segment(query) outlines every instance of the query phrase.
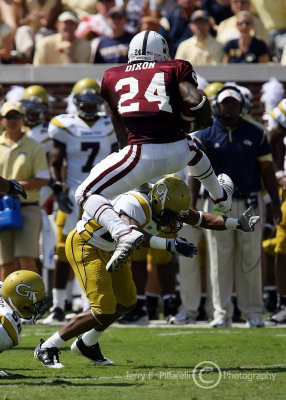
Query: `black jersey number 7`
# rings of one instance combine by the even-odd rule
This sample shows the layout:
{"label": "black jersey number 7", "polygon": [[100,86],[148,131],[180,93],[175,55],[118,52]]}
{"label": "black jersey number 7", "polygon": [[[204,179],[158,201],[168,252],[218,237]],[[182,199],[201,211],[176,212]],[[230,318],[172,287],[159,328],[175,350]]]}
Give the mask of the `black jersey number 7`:
{"label": "black jersey number 7", "polygon": [[81,168],[83,173],[89,173],[92,168],[94,165],[94,161],[99,151],[100,145],[98,142],[85,142],[81,143],[81,149],[82,151],[86,151],[91,150],[90,153],[87,158],[85,165],[81,166],[83,167]]}

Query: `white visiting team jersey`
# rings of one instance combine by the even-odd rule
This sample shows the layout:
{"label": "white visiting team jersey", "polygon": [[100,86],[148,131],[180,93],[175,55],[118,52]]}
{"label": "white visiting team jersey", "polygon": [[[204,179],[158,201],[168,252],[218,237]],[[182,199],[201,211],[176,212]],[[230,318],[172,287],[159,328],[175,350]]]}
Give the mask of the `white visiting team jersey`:
{"label": "white visiting team jersey", "polygon": [[22,327],[20,318],[4,300],[1,296],[1,289],[3,284],[0,280],[0,351],[6,350],[19,344],[21,340],[21,329]]}
{"label": "white visiting team jersey", "polygon": [[279,102],[279,103],[270,113],[270,117],[271,117],[273,121],[272,124],[270,121],[270,125],[271,126],[267,127],[271,129],[275,123],[279,123],[282,127],[286,128],[286,98]]}
{"label": "white visiting team jersey", "polygon": [[27,127],[25,129],[26,135],[31,138],[32,138],[42,145],[46,153],[50,151],[52,145],[52,141],[49,136],[48,129],[48,125],[49,125],[46,121],[44,124],[40,124],[36,126],[31,128]]}
{"label": "white visiting team jersey", "polygon": [[66,145],[66,159],[67,163],[66,182],[66,187],[76,189],[87,177],[92,167],[111,153],[113,144],[117,142],[112,123],[109,116],[102,116],[97,119],[91,127],[75,114],[62,114],[55,117],[50,121],[49,128],[49,137]]}
{"label": "white visiting team jersey", "polygon": [[[145,231],[153,235],[159,234],[156,228],[156,224],[152,219],[152,213],[150,204],[147,195],[136,191],[132,191],[120,195],[113,200],[111,202],[115,211],[118,215],[125,214],[139,223],[140,227]],[[106,251],[114,251],[114,242],[109,232],[86,213],[84,212],[81,220],[77,224],[76,228],[78,233],[84,236],[85,240],[92,245]]]}

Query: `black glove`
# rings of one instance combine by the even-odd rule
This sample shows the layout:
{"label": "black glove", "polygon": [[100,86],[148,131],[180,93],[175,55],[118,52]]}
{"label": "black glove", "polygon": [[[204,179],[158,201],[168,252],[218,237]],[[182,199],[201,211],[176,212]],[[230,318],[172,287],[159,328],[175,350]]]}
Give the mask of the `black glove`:
{"label": "black glove", "polygon": [[72,212],[73,208],[73,204],[71,200],[70,200],[68,196],[65,192],[62,191],[56,194],[55,194],[58,204],[60,210],[68,214],[69,214]]}
{"label": "black glove", "polygon": [[238,225],[237,229],[239,229],[245,232],[253,232],[255,229],[255,225],[260,219],[260,217],[258,216],[252,216],[251,213],[254,207],[252,206],[250,206],[238,219]]}
{"label": "black glove", "polygon": [[171,252],[174,254],[191,258],[198,253],[198,248],[193,244],[189,242],[185,239],[180,237],[173,239],[166,239],[166,250]]}
{"label": "black glove", "polygon": [[10,189],[8,193],[8,194],[19,195],[21,195],[25,200],[27,197],[27,195],[24,189],[21,184],[17,181],[13,179],[12,179],[10,180],[9,181],[10,185]]}

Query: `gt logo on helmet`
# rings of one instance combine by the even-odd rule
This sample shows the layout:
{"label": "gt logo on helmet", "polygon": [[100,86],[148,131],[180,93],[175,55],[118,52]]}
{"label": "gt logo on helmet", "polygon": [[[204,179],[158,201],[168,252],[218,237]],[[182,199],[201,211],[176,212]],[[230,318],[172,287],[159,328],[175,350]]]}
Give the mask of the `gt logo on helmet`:
{"label": "gt logo on helmet", "polygon": [[167,196],[168,192],[168,188],[167,185],[163,182],[156,186],[156,190],[159,196],[159,200],[161,201],[161,210],[164,210],[165,206],[166,199],[170,200],[171,199]]}
{"label": "gt logo on helmet", "polygon": [[36,295],[40,294],[39,293],[38,291],[34,291],[25,289],[26,288],[30,289],[32,287],[28,285],[23,283],[19,283],[15,288],[16,293],[21,296],[26,297],[34,303],[38,302],[37,301]]}

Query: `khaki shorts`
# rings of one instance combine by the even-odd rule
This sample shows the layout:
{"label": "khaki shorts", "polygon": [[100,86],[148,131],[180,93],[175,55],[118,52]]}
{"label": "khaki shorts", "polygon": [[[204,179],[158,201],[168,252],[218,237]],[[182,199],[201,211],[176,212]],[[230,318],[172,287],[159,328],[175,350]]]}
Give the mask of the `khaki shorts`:
{"label": "khaki shorts", "polygon": [[41,227],[41,211],[39,206],[33,205],[28,205],[21,207],[21,211],[23,218],[23,228],[20,230],[12,230],[0,232],[0,264],[4,264],[12,262],[15,258],[22,257],[26,257],[39,258],[39,239]]}
{"label": "khaki shorts", "polygon": [[69,262],[81,287],[88,299],[92,309],[98,314],[114,314],[118,304],[128,308],[136,304],[136,288],[132,278],[132,274],[129,264],[125,264],[122,268],[115,272],[110,273],[106,271],[106,265],[110,258],[110,253],[89,244],[77,233],[76,228],[69,233],[66,242],[66,254]]}

